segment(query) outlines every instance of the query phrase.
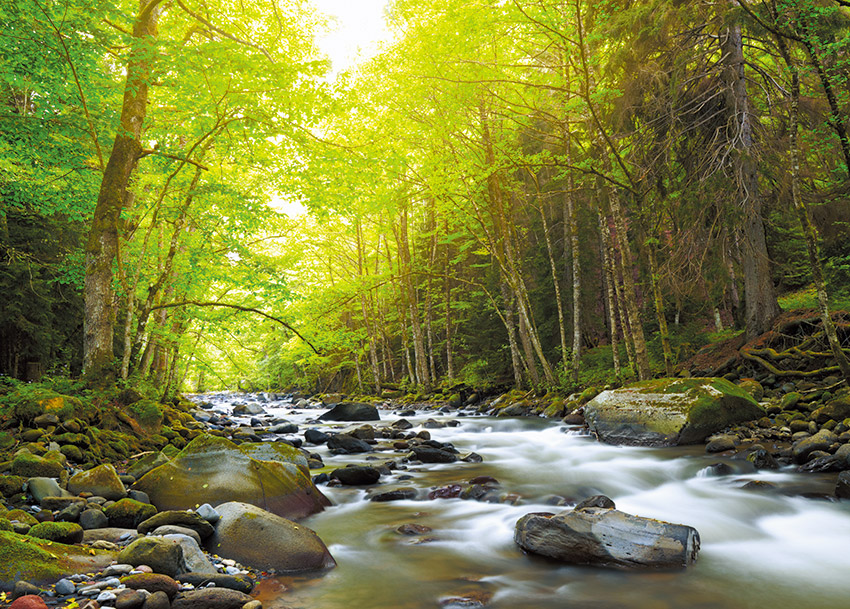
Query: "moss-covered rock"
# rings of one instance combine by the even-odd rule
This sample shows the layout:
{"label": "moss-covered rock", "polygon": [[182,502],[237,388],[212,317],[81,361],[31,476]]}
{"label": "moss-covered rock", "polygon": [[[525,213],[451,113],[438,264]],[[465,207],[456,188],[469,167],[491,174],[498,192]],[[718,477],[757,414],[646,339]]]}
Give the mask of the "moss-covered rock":
{"label": "moss-covered rock", "polygon": [[543,412],[543,416],[550,418],[560,418],[564,416],[565,412],[565,404],[564,400],[560,398],[556,398],[545,408]]}
{"label": "moss-covered rock", "polygon": [[[152,503],[162,510],[193,509],[205,503],[217,504],[227,501],[241,501],[259,506],[269,511],[288,518],[300,518],[320,511],[330,503],[316,488],[302,468],[306,465],[299,453],[295,462],[286,462],[280,457],[294,456],[289,447],[272,445],[261,447],[251,444],[239,446],[228,440],[209,435],[204,435],[197,438],[169,462],[151,471],[136,482],[134,487],[147,493]],[[253,455],[267,456],[259,450],[274,451],[273,460],[257,459]]]}
{"label": "moss-covered rock", "polygon": [[72,445],[68,444],[60,447],[61,453],[69,460],[75,463],[80,463],[84,461],[83,453],[79,447]]}
{"label": "moss-covered rock", "polygon": [[13,528],[11,522],[7,518],[3,517],[1,518],[0,519],[0,531],[13,531]]}
{"label": "moss-covered rock", "polygon": [[4,432],[0,432],[0,451],[4,451],[10,449],[15,445],[16,441],[14,435],[8,432],[2,431]]}
{"label": "moss-covered rock", "polygon": [[11,466],[11,471],[13,475],[26,478],[35,477],[46,477],[57,478],[61,477],[64,471],[64,467],[55,460],[49,459],[32,454],[28,452],[21,452],[14,457]]}
{"label": "moss-covered rock", "polygon": [[38,524],[38,521],[29,513],[20,509],[14,509],[7,512],[4,517],[10,521],[17,521],[30,526],[34,526]]}
{"label": "moss-covered rock", "polygon": [[23,486],[26,481],[26,478],[21,476],[8,475],[0,476],[0,494],[4,497],[10,497],[23,492]]}
{"label": "moss-covered rock", "polygon": [[764,417],[764,412],[751,395],[727,380],[714,378],[698,378],[676,379],[666,378],[636,383],[620,389],[603,392],[585,406],[585,417],[591,430],[602,441],[617,444],[644,445],[665,445],[692,444],[704,441],[706,437],[731,425]]}
{"label": "moss-covered rock", "polygon": [[110,564],[114,559],[114,555],[109,552],[56,543],[19,535],[10,532],[0,531],[0,590],[11,591],[17,581],[27,581],[37,585],[51,583],[70,574],[96,571]]}
{"label": "moss-covered rock", "polygon": [[42,522],[33,526],[28,533],[28,536],[47,540],[65,544],[74,544],[82,542],[85,533],[79,524],[70,522]]}
{"label": "moss-covered rock", "polygon": [[144,503],[128,498],[124,498],[105,508],[103,513],[109,518],[109,526],[113,527],[134,529],[142,522],[154,516],[157,512],[157,508],[153,505]]}
{"label": "moss-covered rock", "polygon": [[102,496],[109,500],[117,500],[126,497],[126,491],[114,467],[110,464],[105,464],[77,474],[71,477],[68,482],[68,490],[73,493],[89,492],[97,496]]}

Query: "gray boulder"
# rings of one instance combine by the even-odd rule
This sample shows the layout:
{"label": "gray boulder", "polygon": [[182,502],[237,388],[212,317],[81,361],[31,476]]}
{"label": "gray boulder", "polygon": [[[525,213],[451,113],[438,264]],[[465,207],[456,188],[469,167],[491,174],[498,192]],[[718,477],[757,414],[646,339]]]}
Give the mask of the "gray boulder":
{"label": "gray boulder", "polygon": [[28,478],[27,485],[27,490],[37,503],[41,504],[42,500],[47,497],[72,497],[73,495],[60,487],[57,481],[52,478],[42,477]]}
{"label": "gray boulder", "polygon": [[216,526],[216,532],[206,543],[207,550],[224,557],[233,559],[247,566],[264,570],[274,570],[280,573],[289,573],[333,568],[336,564],[327,548],[315,532],[308,528],[249,504],[238,502],[227,502],[216,507],[221,516]]}
{"label": "gray boulder", "polygon": [[522,517],[516,524],[515,541],[525,551],[569,563],[628,569],[660,568],[677,569],[691,565],[697,558],[700,541],[698,532],[692,527],[630,515],[612,508],[586,507],[553,515],[532,513]]}
{"label": "gray boulder", "polygon": [[327,442],[328,447],[334,454],[350,454],[368,452],[372,450],[371,445],[364,441],[347,434],[337,434],[330,436]]}
{"label": "gray boulder", "polygon": [[210,587],[182,592],[175,597],[171,604],[171,609],[239,609],[254,600],[251,596],[239,591],[225,588]]}
{"label": "gray boulder", "polygon": [[794,443],[792,447],[792,454],[796,463],[805,463],[813,452],[818,451],[826,451],[833,443],[837,441],[837,436],[831,431],[826,429],[822,429],[812,436],[801,439]]}
{"label": "gray boulder", "polygon": [[635,383],[624,388],[602,392],[585,406],[585,417],[590,429],[601,441],[613,444],[664,446],[692,444],[703,442],[708,436],[734,424],[763,417],[765,412],[748,393],[725,379],[711,378],[689,378],[679,379],[665,378]]}
{"label": "gray boulder", "polygon": [[188,535],[176,533],[170,533],[161,535],[163,539],[173,542],[179,545],[182,549],[185,566],[185,572],[201,574],[216,574],[217,570],[212,564],[202,550],[197,540]]}

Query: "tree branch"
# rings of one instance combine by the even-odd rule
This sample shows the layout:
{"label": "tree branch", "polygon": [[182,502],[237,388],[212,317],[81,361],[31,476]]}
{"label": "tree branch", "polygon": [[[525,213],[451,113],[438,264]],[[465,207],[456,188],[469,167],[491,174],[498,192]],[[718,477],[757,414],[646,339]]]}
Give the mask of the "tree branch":
{"label": "tree branch", "polygon": [[233,35],[222,29],[216,26],[202,16],[189,9],[181,0],[177,0],[178,6],[185,12],[197,21],[226,38],[243,45],[259,51],[264,54],[273,65],[275,62],[270,53],[262,47]]}
{"label": "tree branch", "polygon": [[139,154],[139,158],[143,158],[150,155],[154,155],[163,157],[182,162],[191,164],[203,170],[209,170],[208,167],[194,160],[173,155],[153,149],[142,149]]}
{"label": "tree branch", "polygon": [[317,355],[321,355],[317,348],[308,340],[290,325],[286,322],[276,317],[255,308],[226,303],[216,302],[202,302],[191,300],[175,302],[165,304],[155,305],[150,308],[150,311],[161,309],[180,307],[190,305],[200,307],[220,307],[229,308],[244,312],[251,312],[281,324],[305,342]]}

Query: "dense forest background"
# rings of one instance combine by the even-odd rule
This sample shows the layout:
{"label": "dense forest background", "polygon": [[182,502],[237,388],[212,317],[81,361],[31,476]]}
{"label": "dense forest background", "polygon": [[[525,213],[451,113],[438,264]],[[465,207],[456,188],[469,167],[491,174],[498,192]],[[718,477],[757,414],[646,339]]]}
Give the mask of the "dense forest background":
{"label": "dense forest background", "polygon": [[[670,374],[703,344],[742,333],[751,340],[767,330],[782,308],[816,307],[823,321],[850,300],[848,105],[850,101],[850,4],[842,0],[702,1],[394,0],[386,13],[395,38],[379,55],[332,81],[314,38],[327,25],[306,1],[157,0],[109,3],[98,0],[18,0],[0,4],[0,374],[24,380],[60,374],[150,382],[162,390],[232,388],[429,392],[443,386],[561,388]],[[837,360],[846,329],[824,326]],[[299,205],[308,211],[291,217],[281,211]]]}

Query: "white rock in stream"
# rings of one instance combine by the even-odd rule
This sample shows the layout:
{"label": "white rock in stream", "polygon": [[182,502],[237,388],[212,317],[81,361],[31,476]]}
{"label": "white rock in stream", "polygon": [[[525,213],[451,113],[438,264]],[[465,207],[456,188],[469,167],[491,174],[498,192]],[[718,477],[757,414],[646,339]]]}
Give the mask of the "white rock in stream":
{"label": "white rock in stream", "polygon": [[573,510],[561,512],[555,515],[534,513],[523,516],[517,523],[515,531],[515,542],[526,551],[573,564],[582,564],[631,569],[650,568],[684,568],[695,562],[699,550],[700,540],[698,532],[692,527],[627,514],[612,508],[580,507]]}

